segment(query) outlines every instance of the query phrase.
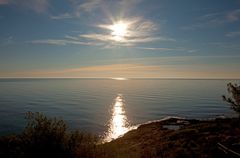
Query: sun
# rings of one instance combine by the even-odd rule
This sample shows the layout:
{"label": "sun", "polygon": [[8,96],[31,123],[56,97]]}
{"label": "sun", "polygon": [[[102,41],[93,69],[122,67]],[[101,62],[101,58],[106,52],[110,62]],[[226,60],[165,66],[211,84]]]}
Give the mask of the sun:
{"label": "sun", "polygon": [[111,31],[112,31],[111,35],[112,35],[115,41],[123,41],[125,36],[127,35],[128,29],[128,24],[122,21],[118,21],[120,22],[117,22],[110,27]]}

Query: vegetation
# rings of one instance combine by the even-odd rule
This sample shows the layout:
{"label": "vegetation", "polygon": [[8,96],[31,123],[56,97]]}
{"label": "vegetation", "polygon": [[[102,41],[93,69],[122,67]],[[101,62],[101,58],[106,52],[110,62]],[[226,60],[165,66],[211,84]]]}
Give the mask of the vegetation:
{"label": "vegetation", "polygon": [[227,86],[228,88],[228,92],[230,93],[230,97],[223,96],[223,100],[231,104],[231,108],[239,114],[240,117],[240,85],[230,83],[229,82]]}
{"label": "vegetation", "polygon": [[51,157],[66,158],[83,157],[90,158],[94,157],[97,139],[94,135],[82,133],[78,131],[67,131],[67,127],[63,120],[54,118],[48,118],[40,113],[33,113],[29,112],[26,116],[28,123],[22,134],[3,137],[0,138],[0,157],[7,158],[33,158]]}

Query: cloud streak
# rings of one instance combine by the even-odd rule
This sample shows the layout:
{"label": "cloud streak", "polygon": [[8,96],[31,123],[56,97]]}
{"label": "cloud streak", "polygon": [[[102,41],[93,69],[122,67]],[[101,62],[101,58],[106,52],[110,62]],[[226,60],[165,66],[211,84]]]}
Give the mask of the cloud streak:
{"label": "cloud streak", "polygon": [[80,11],[82,10],[86,12],[90,12],[100,7],[103,2],[104,4],[103,0],[90,0],[86,1],[86,2],[79,5],[78,4],[77,11],[81,12]]}
{"label": "cloud streak", "polygon": [[0,40],[0,46],[8,46],[14,43],[14,39],[13,36],[9,36],[4,39]]}
{"label": "cloud streak", "polygon": [[74,17],[69,13],[64,13],[62,14],[61,14],[53,16],[54,15],[50,16],[50,18],[55,20],[66,19],[70,19]]}
{"label": "cloud streak", "polygon": [[96,78],[114,78],[118,77],[131,78],[225,78],[230,76],[233,78],[240,78],[239,73],[236,73],[238,69],[227,69],[223,67],[220,69],[215,68],[217,67],[207,65],[200,68],[195,66],[183,65],[153,65],[131,64],[113,64],[109,65],[101,65],[91,66],[76,68],[57,70],[44,70],[28,71],[16,72],[1,74],[0,72],[0,77],[73,77]]}
{"label": "cloud streak", "polygon": [[138,49],[148,50],[155,51],[165,51],[163,52],[172,51],[188,51],[189,52],[194,50],[190,50],[183,48],[167,48],[161,47],[163,48],[159,47],[135,47]]}
{"label": "cloud streak", "polygon": [[230,32],[225,35],[228,37],[235,37],[240,36],[240,31],[236,31],[234,32]]}
{"label": "cloud streak", "polygon": [[121,22],[127,25],[127,29],[125,34],[123,35],[125,36],[121,36],[121,40],[116,40],[116,38],[113,34],[113,32],[112,28],[117,21],[112,21],[112,23],[108,24],[100,24],[96,25],[96,28],[99,28],[103,33],[80,34],[79,37],[94,41],[98,41],[105,42],[108,46],[109,44],[114,45],[136,45],[142,43],[148,43],[156,41],[175,41],[175,39],[170,38],[162,36],[159,35],[159,31],[157,26],[156,25],[156,24],[151,21],[138,17],[134,17],[136,18],[126,19],[120,19]]}
{"label": "cloud streak", "polygon": [[212,27],[216,27],[236,22],[240,20],[240,9],[236,9],[231,11],[225,12],[219,12],[206,14],[198,18],[197,19],[197,23],[193,24],[192,25],[183,27],[183,29],[188,30],[193,30],[201,28]]}
{"label": "cloud streak", "polygon": [[90,13],[96,10],[102,6],[106,2],[103,0],[85,0],[84,2],[80,2],[77,0],[69,0],[73,7],[73,11],[72,13],[73,15],[78,17],[85,13]]}
{"label": "cloud streak", "polygon": [[[74,14],[78,16],[82,15],[88,13],[86,14],[92,13],[95,11],[99,10],[103,12],[104,13],[108,13],[109,8],[116,8],[122,10],[122,12],[126,12],[134,6],[142,1],[143,0],[115,0],[111,1],[105,0],[85,0],[84,2],[80,2],[76,0],[71,0],[69,1],[73,4],[74,10]],[[108,15],[106,16],[110,16],[112,15]]]}
{"label": "cloud streak", "polygon": [[[124,22],[127,26],[128,27],[124,36],[120,36],[121,40],[116,40],[116,36],[113,35],[113,31],[112,29],[113,25],[118,21],[113,21],[112,23],[108,24],[99,24],[95,25],[93,29],[97,33],[80,34],[76,36],[74,36],[66,35],[65,38],[61,39],[51,39],[35,40],[29,43],[38,44],[42,44],[61,45],[63,46],[69,44],[87,45],[91,45],[102,46],[102,48],[106,49],[107,48],[112,48],[116,46],[136,46],[141,44],[150,43],[158,41],[167,42],[171,42],[175,41],[175,39],[167,37],[161,36],[159,32],[159,30],[156,24],[148,20],[138,17],[134,17],[136,18],[126,19],[121,19],[120,21]],[[154,50],[149,48],[148,50]]]}
{"label": "cloud streak", "polygon": [[97,43],[87,42],[78,41],[71,39],[45,39],[41,40],[34,40],[27,43],[37,44],[41,44],[56,45],[62,46],[69,45],[69,44],[72,45],[83,45],[94,46],[98,46],[102,45],[101,43]]}
{"label": "cloud streak", "polygon": [[59,70],[44,70],[28,71],[9,73],[8,76],[37,77],[110,77],[108,78],[114,77],[118,77],[123,75],[125,76],[132,77],[142,73],[157,71],[159,70],[159,66],[149,66],[134,64],[113,64],[109,65],[104,65],[92,66],[76,68]]}

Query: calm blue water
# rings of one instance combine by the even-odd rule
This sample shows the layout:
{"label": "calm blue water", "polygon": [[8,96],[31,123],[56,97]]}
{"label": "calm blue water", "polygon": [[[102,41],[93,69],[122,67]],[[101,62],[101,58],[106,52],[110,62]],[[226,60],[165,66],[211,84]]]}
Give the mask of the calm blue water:
{"label": "calm blue water", "polygon": [[121,102],[124,102],[124,114],[128,120],[128,124],[135,125],[149,121],[159,119],[168,116],[176,116],[188,118],[197,118],[204,119],[222,116],[233,116],[234,113],[227,104],[223,102],[221,96],[227,94],[226,85],[229,81],[239,83],[239,80],[174,80],[152,79],[138,79],[122,80],[100,79],[0,79],[0,135],[21,131],[25,125],[24,115],[27,111],[42,112],[48,116],[54,116],[63,118],[69,125],[71,129],[80,129],[86,131],[94,132],[100,134],[107,130],[109,121],[112,116],[112,107],[115,101],[116,97],[121,96]]}

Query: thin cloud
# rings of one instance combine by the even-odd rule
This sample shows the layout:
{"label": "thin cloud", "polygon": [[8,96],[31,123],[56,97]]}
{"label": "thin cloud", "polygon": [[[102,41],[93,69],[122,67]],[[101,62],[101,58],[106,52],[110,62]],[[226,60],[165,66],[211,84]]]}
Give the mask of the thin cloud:
{"label": "thin cloud", "polygon": [[135,46],[139,44],[145,43],[149,43],[157,41],[175,41],[175,39],[158,35],[159,30],[156,24],[148,20],[138,17],[134,18],[133,18],[126,20],[127,19],[122,19],[122,21],[128,25],[128,28],[121,40],[116,40],[116,35],[115,37],[112,33],[112,25],[114,25],[114,21],[112,24],[99,24],[94,27],[98,28],[100,33],[79,34],[78,36],[74,36],[66,35],[65,38],[61,39],[51,39],[35,40],[30,42],[30,43],[37,44],[42,44],[61,45],[63,46],[68,44],[87,45],[91,45],[100,46],[104,49],[112,48],[116,46]]}
{"label": "thin cloud", "polygon": [[163,52],[174,52],[172,51],[176,52],[180,52],[185,51],[183,52],[193,53],[199,51],[194,49],[180,48],[172,48],[158,47],[135,47],[133,48],[139,49],[152,51]]}
{"label": "thin cloud", "polygon": [[228,12],[222,12],[212,13],[206,14],[198,18],[196,23],[188,26],[182,27],[182,29],[187,30],[193,30],[201,28],[212,27],[216,27],[236,22],[240,20],[240,9],[236,9]]}
{"label": "thin cloud", "polygon": [[236,31],[234,32],[230,32],[225,35],[228,37],[233,37],[240,36],[240,31]]}
{"label": "thin cloud", "polygon": [[99,7],[100,7],[100,6],[103,2],[103,0],[90,0],[86,1],[86,2],[79,5],[78,8],[79,12],[80,10],[84,10],[86,12],[90,12],[94,10]]}
{"label": "thin cloud", "polygon": [[92,45],[97,46],[101,45],[103,44],[99,43],[85,42],[73,40],[63,39],[45,39],[41,40],[34,40],[27,43],[38,44],[42,44],[55,45],[64,46],[69,44],[76,45],[89,45],[94,46]]}
{"label": "thin cloud", "polygon": [[74,17],[72,15],[68,13],[63,13],[65,14],[54,15],[56,16],[50,16],[51,19],[57,20],[64,19],[69,19]]}
{"label": "thin cloud", "polygon": [[81,37],[90,39],[98,41],[102,41],[108,43],[116,44],[116,45],[120,44],[124,45],[127,44],[142,43],[146,43],[158,40],[167,41],[171,41],[173,40],[168,38],[154,37],[149,37],[137,38],[135,37],[131,39],[132,38],[127,39],[123,41],[118,42],[118,40],[116,43],[114,36],[110,35],[102,34],[81,34],[83,35],[78,35]]}
{"label": "thin cloud", "polygon": [[77,37],[66,35],[65,37],[66,39],[75,40],[79,40],[79,38]]}
{"label": "thin cloud", "polygon": [[73,6],[73,13],[75,16],[79,16],[83,13],[90,13],[94,11],[103,5],[104,1],[105,0],[86,0],[82,3],[78,3],[80,2],[76,0],[70,0],[70,1]]}
{"label": "thin cloud", "polygon": [[156,74],[160,71],[164,71],[164,69],[159,66],[149,65],[129,64],[112,64],[110,65],[104,65],[90,66],[77,68],[58,70],[42,70],[28,71],[16,72],[5,74],[9,77],[17,76],[32,77],[118,77],[120,76],[135,77],[148,74]]}
{"label": "thin cloud", "polygon": [[135,47],[138,49],[148,50],[157,51],[186,51],[186,49],[180,48],[167,48],[153,47]]}
{"label": "thin cloud", "polygon": [[229,53],[231,49],[231,51],[237,50],[238,52],[240,49],[240,45],[238,43],[228,42],[213,42],[209,43],[209,44],[219,48],[229,49],[228,50]]}
{"label": "thin cloud", "polygon": [[43,70],[27,71],[7,73],[1,73],[0,76],[3,77],[86,77],[84,78],[92,77],[97,78],[95,77],[108,78],[118,77],[135,78],[141,77],[150,78],[225,78],[230,76],[233,78],[240,78],[239,74],[236,68],[226,68],[225,66],[221,66],[221,71],[218,64],[217,66],[211,65],[205,65],[200,68],[199,69],[199,65],[195,66],[189,66],[188,64],[184,65],[156,65],[134,64],[112,64],[108,65],[100,65],[83,67],[67,69],[57,70]]}
{"label": "thin cloud", "polygon": [[[151,35],[155,33],[158,29],[157,25],[151,21],[143,19],[144,18],[138,17],[134,17],[136,18],[132,18],[120,20],[118,21],[122,21],[127,24],[129,28],[128,29],[126,34],[125,37],[135,37],[133,36],[139,37],[143,37]],[[111,31],[111,28],[112,26],[115,22],[115,20],[113,20],[112,24],[101,24],[97,25],[97,27]]]}
{"label": "thin cloud", "polygon": [[116,37],[111,33],[113,32],[112,28],[115,22],[117,21],[113,21],[112,24],[100,24],[95,26],[100,29],[102,33],[100,33],[80,34],[79,37],[94,41],[101,41],[106,43],[106,45],[112,44],[121,45],[134,45],[142,43],[148,43],[156,41],[175,41],[175,39],[162,36],[159,35],[159,30],[156,24],[151,21],[138,17],[134,17],[136,18],[118,20],[121,21],[127,25],[126,33],[122,37],[121,35],[121,40],[116,40]]}
{"label": "thin cloud", "polygon": [[240,9],[238,9],[233,11],[229,13],[228,13],[226,17],[228,21],[232,22],[237,21],[240,19]]}
{"label": "thin cloud", "polygon": [[0,46],[8,46],[14,43],[14,39],[13,36],[8,36],[7,38],[0,40]]}
{"label": "thin cloud", "polygon": [[212,13],[210,13],[203,15],[198,18],[198,20],[204,21],[205,20],[214,19],[219,16],[222,16],[222,13],[216,12]]}
{"label": "thin cloud", "polygon": [[[75,16],[80,16],[80,15],[88,13],[92,13],[96,11],[101,11],[108,14],[108,8],[115,8],[119,10],[120,9],[121,11],[126,13],[127,12],[130,10],[133,10],[131,9],[143,0],[114,0],[114,4],[113,1],[103,0],[85,0],[84,2],[80,2],[76,0],[68,0],[72,3],[74,10],[73,8]],[[110,17],[112,16],[110,15],[106,15]]]}
{"label": "thin cloud", "polygon": [[67,41],[66,40],[62,40],[50,39],[46,39],[42,40],[34,40],[28,43],[37,44],[42,44],[57,45],[66,45]]}
{"label": "thin cloud", "polygon": [[81,36],[79,37],[91,39],[99,41],[103,41],[107,42],[110,41],[114,41],[114,39],[111,35],[99,34],[82,34],[78,36]]}

